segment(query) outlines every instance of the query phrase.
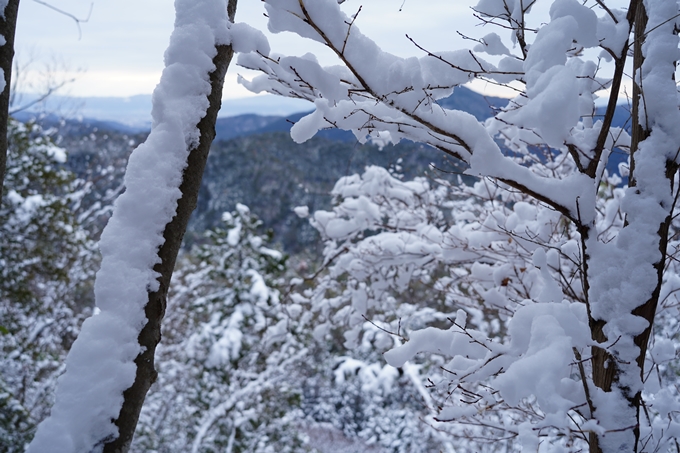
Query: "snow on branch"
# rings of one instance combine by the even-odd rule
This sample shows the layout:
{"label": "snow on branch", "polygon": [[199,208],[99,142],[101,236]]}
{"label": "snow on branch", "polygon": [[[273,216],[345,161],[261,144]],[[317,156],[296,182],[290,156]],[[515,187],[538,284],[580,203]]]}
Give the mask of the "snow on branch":
{"label": "snow on branch", "polygon": [[[355,16],[347,17],[335,1],[309,2],[290,0],[266,3],[272,31],[293,31],[303,36],[323,43],[337,55],[342,65],[323,68],[311,53],[299,58],[248,52],[239,56],[238,64],[265,73],[250,81],[240,80],[248,89],[313,100],[316,110],[295,124],[291,132],[293,139],[299,142],[309,139],[320,129],[334,127],[353,131],[360,143],[375,138],[395,142],[405,139],[428,144],[467,163],[469,174],[495,177],[513,186],[529,192],[571,218],[577,219],[584,203],[593,206],[585,192],[592,193],[595,183],[583,175],[593,156],[592,134],[601,132],[602,123],[580,122],[581,117],[592,117],[594,94],[605,83],[595,77],[597,66],[580,61],[572,44],[576,42],[581,49],[600,46],[594,30],[607,30],[608,23],[600,19],[588,8],[573,2],[562,2],[565,6],[551,10],[551,21],[538,32],[527,57],[506,54],[497,65],[488,62],[478,53],[503,54],[507,51],[496,34],[488,34],[476,50],[435,52],[423,49],[427,55],[419,58],[400,58],[383,51],[359,30]],[[502,83],[517,81],[526,85],[526,92],[512,100],[495,120],[482,124],[465,112],[441,107],[436,101],[449,95],[456,87],[478,77]],[[547,178],[506,157],[492,136],[503,134],[508,145],[527,155],[527,147],[546,143],[557,150],[563,149],[568,160],[576,159],[577,164],[571,173],[565,172],[558,178]],[[610,139],[606,144],[609,150],[618,144]],[[578,197],[581,208],[574,202]]]}
{"label": "snow on branch", "polygon": [[[326,237],[328,276],[317,293],[308,293],[324,320],[314,331],[319,339],[342,323],[347,347],[357,345],[368,326],[395,332],[395,316],[428,311],[396,304],[394,295],[434,279],[446,301],[473,316],[466,324],[450,311],[404,335],[400,317],[394,347],[385,357],[396,366],[429,354],[443,371],[433,374],[431,387],[447,386],[443,399],[461,401],[437,417],[480,428],[469,437],[504,439],[517,438],[524,450],[588,448],[591,452],[644,451],[674,443],[677,436],[677,392],[668,379],[654,388],[645,375],[656,354],[647,350],[655,342],[670,341],[667,298],[677,287],[677,268],[674,261],[680,139],[677,79],[679,9],[677,3],[663,0],[603,1],[553,0],[541,14],[538,2],[521,0],[480,0],[472,10],[479,21],[500,31],[469,39],[473,49],[437,51],[410,41],[421,57],[401,58],[385,52],[360,31],[362,14],[346,14],[336,0],[265,0],[271,32],[289,31],[328,46],[340,64],[323,68],[314,56],[291,57],[260,52],[240,55],[239,64],[263,72],[251,81],[241,80],[248,89],[313,100],[315,111],[293,125],[291,137],[299,143],[330,127],[353,131],[358,141],[397,142],[404,139],[426,144],[459,160],[466,175],[485,178],[469,189],[449,187],[459,198],[442,202],[447,208],[431,206],[435,190],[411,187],[373,169],[338,182],[336,208],[314,213],[311,223]],[[472,79],[507,85],[518,94],[488,120],[480,122],[466,112],[445,108],[444,98]],[[614,123],[631,59],[633,88],[631,129]],[[612,170],[615,154],[628,152],[630,162],[619,165],[630,179],[627,190]],[[498,312],[497,330],[484,324],[489,311]],[[465,204],[465,196],[485,196],[477,205]],[[602,95],[607,103],[603,110],[594,103]],[[659,383],[666,371],[655,370]],[[475,340],[474,347],[459,342]],[[672,395],[666,407],[661,400]]]}

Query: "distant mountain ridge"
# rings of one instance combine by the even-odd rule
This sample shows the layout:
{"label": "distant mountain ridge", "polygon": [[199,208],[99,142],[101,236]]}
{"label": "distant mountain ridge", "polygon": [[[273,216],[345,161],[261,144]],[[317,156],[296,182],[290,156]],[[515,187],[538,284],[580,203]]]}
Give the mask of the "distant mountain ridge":
{"label": "distant mountain ridge", "polygon": [[[139,95],[126,98],[103,97],[75,98],[60,96],[51,96],[45,103],[13,115],[24,122],[41,115],[41,120],[54,124],[68,122],[78,122],[89,128],[109,129],[129,134],[144,132],[150,130],[151,95]],[[269,132],[287,132],[295,122],[310,112],[312,105],[306,101],[270,95],[224,100],[216,126],[216,140],[227,140],[238,137]],[[481,95],[465,87],[457,87],[451,96],[436,101],[441,107],[466,111],[482,121],[493,115],[494,111],[505,106],[509,99]],[[328,129],[319,132],[318,136],[332,140],[351,142],[355,141],[353,133],[346,131]],[[614,126],[624,126],[630,117],[626,106],[618,106],[614,120]],[[31,101],[31,95],[25,95],[22,100],[25,104]],[[597,115],[604,114],[604,108],[597,108]],[[42,112],[58,112],[46,116]]]}
{"label": "distant mountain ridge", "polygon": [[[111,129],[126,133],[134,133],[148,131],[151,125],[151,95],[138,95],[125,98],[117,97],[96,97],[80,98],[54,95],[28,109],[20,111],[13,115],[22,122],[38,117],[54,122],[65,118],[69,121],[81,122],[88,126]],[[288,131],[292,124],[312,110],[312,104],[307,101],[270,95],[264,95],[245,98],[223,100],[222,106],[216,127],[218,140],[226,140],[240,136],[266,132]],[[502,98],[486,97],[464,87],[458,87],[450,97],[437,101],[442,107],[461,109],[469,112],[480,120],[488,118],[493,112],[493,108],[504,106],[508,101]],[[337,132],[322,132],[321,136],[326,138],[353,141],[352,133]],[[22,95],[18,105],[25,105],[35,100],[36,95]]]}
{"label": "distant mountain ridge", "polygon": [[[151,122],[152,96],[146,94],[127,97],[75,97],[55,95],[50,96],[42,102],[31,105],[34,101],[38,100],[38,96],[31,94],[20,94],[12,109],[21,109],[20,114],[13,116],[32,117],[46,112],[74,120],[97,121],[114,124],[119,124],[129,128],[150,130]],[[307,101],[271,95],[263,95],[244,98],[230,99],[223,100],[220,117],[253,114],[264,116],[283,116],[311,109],[311,104]],[[31,106],[22,110],[21,106]]]}
{"label": "distant mountain ridge", "polygon": [[[219,117],[216,123],[216,142],[266,133],[277,132],[289,132],[292,125],[311,111],[289,113],[285,115],[275,114],[262,114],[262,112],[277,112],[279,108],[289,109],[310,107],[309,102],[272,96],[258,96],[237,100],[224,100],[222,108],[222,113],[238,110],[253,110],[261,113],[246,113],[238,115]],[[110,108],[108,115],[115,119],[105,119],[84,116],[77,119],[65,120],[60,117],[51,115],[40,118],[41,123],[74,131],[82,128],[86,131],[100,130],[112,130],[130,135],[148,132],[149,125],[134,124],[127,120],[150,110],[151,96],[134,96],[127,99],[117,98],[95,98],[89,111],[97,113]],[[457,87],[451,96],[438,100],[437,104],[444,108],[466,111],[482,121],[490,117],[499,109],[507,105],[508,99],[481,95],[465,87]],[[351,132],[335,129],[326,129],[318,132],[315,137],[337,142],[356,143],[356,138]],[[630,112],[626,106],[619,106],[615,113],[613,125],[629,129]],[[619,165],[627,161],[628,155],[617,150],[610,158],[607,168],[610,173],[619,173]],[[36,112],[24,111],[15,116],[23,122],[35,117]],[[596,112],[597,117],[604,114],[604,107],[599,107]],[[61,100],[55,97],[51,102],[58,104]],[[249,108],[244,103],[252,104]]]}

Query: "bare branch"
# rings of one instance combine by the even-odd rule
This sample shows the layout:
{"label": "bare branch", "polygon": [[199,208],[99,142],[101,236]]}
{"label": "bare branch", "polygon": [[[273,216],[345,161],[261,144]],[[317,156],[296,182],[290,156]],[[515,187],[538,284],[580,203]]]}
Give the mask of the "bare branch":
{"label": "bare branch", "polygon": [[56,7],[51,4],[46,2],[43,0],[33,0],[33,1],[42,5],[57,12],[70,18],[75,22],[78,29],[79,37],[79,41],[82,37],[82,33],[80,25],[81,23],[85,23],[89,21],[93,8],[93,3],[91,3],[87,17],[83,19],[61,9]]}

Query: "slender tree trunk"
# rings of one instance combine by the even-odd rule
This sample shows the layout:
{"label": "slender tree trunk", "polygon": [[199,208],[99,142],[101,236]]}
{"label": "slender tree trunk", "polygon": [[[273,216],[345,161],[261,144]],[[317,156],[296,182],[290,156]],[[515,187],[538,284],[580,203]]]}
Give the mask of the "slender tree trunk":
{"label": "slender tree trunk", "polygon": [[[641,70],[645,59],[642,49],[646,37],[648,22],[648,16],[643,2],[639,3],[636,16],[635,39],[633,50],[633,88],[632,121],[629,186],[633,188],[637,186],[635,170],[635,154],[640,143],[648,138],[651,133],[651,126],[646,122],[641,124],[640,115],[645,110],[644,89],[641,85],[642,75]],[[639,349],[639,354],[636,361],[640,371],[641,379],[644,379],[644,364],[649,341],[653,327],[663,281],[663,274],[667,256],[668,237],[672,218],[672,208],[664,222],[660,224],[658,232],[658,245],[661,257],[654,267],[657,273],[657,280],[655,288],[650,298],[642,305],[633,310],[633,314],[641,317],[649,322],[648,327],[639,335],[634,338],[634,343]],[[673,161],[667,160],[665,176],[672,193],[674,184],[674,178],[679,166]],[[637,419],[640,420],[640,410],[642,403],[642,396],[640,391],[634,395],[633,404],[637,411]],[[639,426],[636,432],[636,439],[639,439]]]}
{"label": "slender tree trunk", "polygon": [[[638,183],[635,172],[635,155],[640,144],[651,135],[650,125],[640,121],[640,113],[645,113],[644,88],[641,84],[642,80],[641,70],[645,59],[643,49],[647,31],[648,17],[644,2],[640,1],[634,11],[628,12],[634,14],[634,40],[632,44],[633,62],[632,131],[631,137],[629,187],[637,187]],[[660,225],[657,233],[660,258],[654,265],[656,272],[656,283],[650,298],[632,311],[632,314],[643,318],[649,323],[647,328],[634,338],[634,344],[640,349],[635,363],[639,369],[641,379],[643,379],[645,358],[659,301],[665,263],[666,263],[668,238],[672,212],[671,211]],[[617,385],[636,412],[637,423],[633,430],[635,437],[634,451],[638,451],[638,446],[640,435],[640,409],[642,405],[642,395],[639,391],[634,394],[618,384],[620,370],[616,360],[604,348],[592,347],[593,384],[607,392],[611,391],[613,385]],[[594,340],[601,342],[608,341],[603,332],[605,323],[601,321],[593,321],[591,325]],[[674,181],[674,177],[678,170],[678,165],[672,161],[667,161],[665,175],[672,192]],[[589,437],[590,445],[590,453],[602,453],[597,434],[591,433]],[[627,219],[624,223],[624,228],[628,227]]]}
{"label": "slender tree trunk", "polygon": [[644,3],[640,2],[637,8],[634,32],[633,53],[633,87],[631,121],[630,171],[629,176],[629,186],[632,187],[636,185],[635,178],[635,163],[634,156],[640,142],[647,138],[650,132],[645,125],[640,123],[640,115],[642,88],[638,82],[641,77],[641,69],[644,62],[644,56],[642,50],[642,46],[645,40],[645,31],[648,19],[645,8]]}
{"label": "slender tree trunk", "polygon": [[[182,195],[178,202],[176,215],[166,226],[163,234],[165,241],[158,253],[160,261],[153,269],[162,275],[159,278],[160,286],[158,291],[149,293],[149,298],[145,310],[148,322],[143,328],[138,338],[143,350],[134,361],[137,367],[135,380],[132,386],[124,392],[124,402],[119,416],[115,423],[119,429],[119,437],[104,446],[103,453],[126,453],[130,448],[145,396],[157,377],[154,360],[155,350],[161,339],[161,322],[165,312],[168,291],[177,256],[191,215],[196,206],[200,186],[210,147],[215,135],[215,122],[221,105],[222,91],[225,75],[233,55],[232,46],[217,46],[218,53],[213,60],[216,69],[210,74],[211,92],[208,98],[210,105],[204,118],[199,122],[200,142],[190,153],[180,188]],[[237,0],[229,0],[228,13],[230,20],[234,20]]]}
{"label": "slender tree trunk", "polygon": [[[592,346],[591,351],[592,356],[591,360],[593,384],[606,392],[610,392],[619,372],[616,360],[607,350],[597,346]],[[641,11],[644,12],[643,1],[635,2],[631,1],[628,15],[628,19],[634,30],[634,41],[633,45],[636,50],[636,62],[642,56],[640,44],[636,38],[644,33],[645,24],[641,23],[640,16]],[[593,340],[599,343],[605,343],[607,338],[603,331],[606,324],[603,320],[597,320],[589,317],[589,323]],[[594,432],[589,432],[589,453],[602,453],[598,435]],[[636,115],[637,117],[636,104],[634,103],[632,115],[633,119],[634,129],[637,124]],[[632,155],[634,151],[631,146],[631,176],[630,180],[632,185],[633,163]],[[641,66],[642,62],[640,60],[637,69]],[[625,58],[625,53],[621,58]],[[586,281],[586,291],[588,286]],[[632,95],[635,99],[636,94]]]}
{"label": "slender tree trunk", "polygon": [[4,73],[5,86],[0,96],[0,202],[1,204],[5,176],[8,146],[7,135],[7,125],[8,127],[11,77],[14,55],[14,44],[16,24],[18,14],[19,0],[9,0],[4,12],[4,17],[0,17],[0,33],[6,41],[4,45],[0,47],[0,68]]}

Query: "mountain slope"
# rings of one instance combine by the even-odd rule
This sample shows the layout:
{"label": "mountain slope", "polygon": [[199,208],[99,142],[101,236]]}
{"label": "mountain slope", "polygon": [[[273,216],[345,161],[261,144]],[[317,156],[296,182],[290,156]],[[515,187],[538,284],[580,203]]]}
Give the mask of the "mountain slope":
{"label": "mountain slope", "polygon": [[[425,174],[430,168],[430,163],[444,171],[461,171],[444,154],[431,148],[406,141],[381,151],[375,146],[358,144],[351,132],[334,130],[321,131],[314,139],[302,144],[294,144],[288,133],[293,122],[298,120],[306,113],[299,113],[288,117],[255,115],[251,114],[219,119],[216,128],[218,140],[212,146],[196,211],[191,221],[192,232],[186,236],[189,242],[197,239],[202,231],[219,223],[222,212],[233,210],[237,202],[246,204],[274,231],[275,239],[283,244],[288,251],[295,252],[308,247],[315,242],[315,233],[305,220],[298,219],[291,211],[296,205],[308,205],[311,211],[330,207],[330,190],[340,177],[362,171],[366,165],[398,165],[407,178]],[[118,168],[125,160],[133,145],[143,140],[144,134],[133,134],[129,128],[94,120],[57,122],[53,120],[63,136],[62,145],[71,151],[70,164],[82,176],[90,175],[107,166],[107,159],[116,162],[116,175],[122,175],[123,168]],[[487,98],[464,88],[458,88],[452,96],[438,102],[444,107],[465,109],[480,119],[488,118],[494,110],[508,101],[497,98]],[[613,156],[609,171],[618,171],[618,163],[626,160],[628,155],[621,153]],[[629,116],[622,106],[614,119],[623,125]],[[436,176],[450,177],[444,173],[434,170]],[[112,185],[120,176],[111,178]]]}
{"label": "mountain slope", "polygon": [[397,166],[407,178],[425,174],[431,162],[438,168],[457,171],[457,167],[441,152],[419,144],[407,143],[386,147],[381,151],[376,146],[352,144],[316,137],[302,144],[295,144],[286,132],[273,132],[246,136],[214,144],[208,159],[196,210],[189,226],[196,233],[219,223],[223,212],[233,210],[237,202],[245,204],[262,219],[267,227],[273,229],[274,239],[282,243],[288,252],[297,252],[315,243],[316,233],[304,219],[299,219],[292,211],[295,206],[307,205],[311,211],[330,208],[331,198],[329,194],[335,183],[340,177],[363,171],[366,165]]}

